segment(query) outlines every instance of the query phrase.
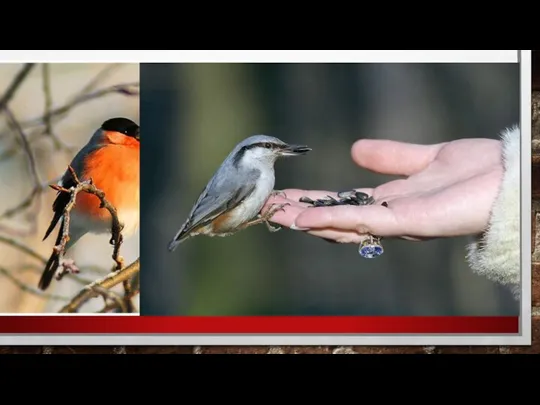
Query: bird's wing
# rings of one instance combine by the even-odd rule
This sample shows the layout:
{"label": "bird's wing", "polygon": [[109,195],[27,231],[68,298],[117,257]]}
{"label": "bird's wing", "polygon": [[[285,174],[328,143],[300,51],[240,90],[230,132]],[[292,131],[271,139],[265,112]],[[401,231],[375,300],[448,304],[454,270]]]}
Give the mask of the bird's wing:
{"label": "bird's wing", "polygon": [[216,194],[207,194],[201,200],[186,224],[184,233],[190,232],[193,229],[207,224],[217,217],[233,209],[252,193],[255,188],[255,184],[244,184],[235,190],[229,190]]}
{"label": "bird's wing", "polygon": [[252,172],[240,187],[230,183],[223,184],[218,193],[213,187],[206,189],[200,196],[196,205],[190,214],[188,219],[171,242],[170,249],[174,247],[183,240],[185,236],[198,227],[205,226],[217,217],[233,209],[243,201],[255,190],[256,184],[256,177],[260,174],[257,172]]}
{"label": "bird's wing", "polygon": [[[102,144],[94,142],[94,137],[75,155],[70,164],[81,181],[85,180],[82,176],[85,166],[85,161],[88,156],[89,155],[102,147]],[[48,229],[46,231],[43,240],[47,238],[55,227],[62,216],[63,216],[64,210],[71,197],[70,193],[58,192],[52,207],[54,214]],[[74,180],[69,169],[67,169],[64,173],[60,183],[66,189],[76,186],[75,178]]]}
{"label": "bird's wing", "polygon": [[[56,198],[53,203],[52,207],[53,209],[54,215],[48,228],[45,233],[43,240],[47,239],[47,238],[55,227],[62,216],[64,212],[65,207],[70,202],[71,194],[59,191]],[[64,188],[68,189],[76,185],[75,181],[68,169],[64,174],[61,180],[61,184]]]}

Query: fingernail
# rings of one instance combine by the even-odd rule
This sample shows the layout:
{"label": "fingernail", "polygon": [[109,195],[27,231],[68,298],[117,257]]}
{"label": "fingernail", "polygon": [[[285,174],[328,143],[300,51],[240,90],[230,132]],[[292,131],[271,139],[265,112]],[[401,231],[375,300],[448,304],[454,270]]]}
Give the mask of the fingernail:
{"label": "fingernail", "polygon": [[301,228],[296,226],[294,222],[290,227],[290,229],[300,231],[306,231],[310,229],[308,228]]}

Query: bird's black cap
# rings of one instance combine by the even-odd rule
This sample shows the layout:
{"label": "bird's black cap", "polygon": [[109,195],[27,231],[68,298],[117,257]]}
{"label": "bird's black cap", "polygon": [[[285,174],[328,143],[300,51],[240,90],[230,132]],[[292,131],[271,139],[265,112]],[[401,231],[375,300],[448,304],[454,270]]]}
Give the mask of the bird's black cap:
{"label": "bird's black cap", "polygon": [[139,139],[140,133],[139,126],[135,123],[129,119],[121,117],[113,118],[106,121],[102,124],[101,129],[105,131],[113,131],[121,133],[134,138]]}

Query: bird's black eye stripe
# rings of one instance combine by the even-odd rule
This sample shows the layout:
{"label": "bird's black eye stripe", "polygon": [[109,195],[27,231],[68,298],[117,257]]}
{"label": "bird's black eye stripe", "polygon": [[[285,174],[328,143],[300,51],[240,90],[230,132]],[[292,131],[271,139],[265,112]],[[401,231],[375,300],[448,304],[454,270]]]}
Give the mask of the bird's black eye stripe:
{"label": "bird's black eye stripe", "polygon": [[275,149],[279,149],[282,147],[278,144],[275,144],[271,142],[259,142],[261,143],[256,143],[244,146],[242,149],[243,149],[243,151],[249,150],[258,147],[260,147],[273,150]]}
{"label": "bird's black eye stripe", "polygon": [[254,145],[252,146],[257,146],[269,149],[275,149],[279,148],[279,146],[273,143],[269,142],[263,142]]}
{"label": "bird's black eye stripe", "polygon": [[257,143],[252,143],[251,145],[247,145],[242,148],[242,149],[247,150],[255,148],[259,148],[274,149],[278,148],[279,146],[273,143],[269,142],[261,142]]}

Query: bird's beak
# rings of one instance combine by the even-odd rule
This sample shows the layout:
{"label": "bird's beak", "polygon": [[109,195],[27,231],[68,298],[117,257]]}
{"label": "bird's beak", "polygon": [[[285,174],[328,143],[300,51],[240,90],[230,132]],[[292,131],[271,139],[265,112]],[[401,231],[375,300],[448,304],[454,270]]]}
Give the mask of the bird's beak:
{"label": "bird's beak", "polygon": [[292,156],[303,155],[312,150],[308,147],[304,145],[289,145],[280,150],[280,154],[283,156]]}
{"label": "bird's beak", "polygon": [[137,131],[135,135],[135,139],[139,140],[140,142],[140,129],[137,129]]}

